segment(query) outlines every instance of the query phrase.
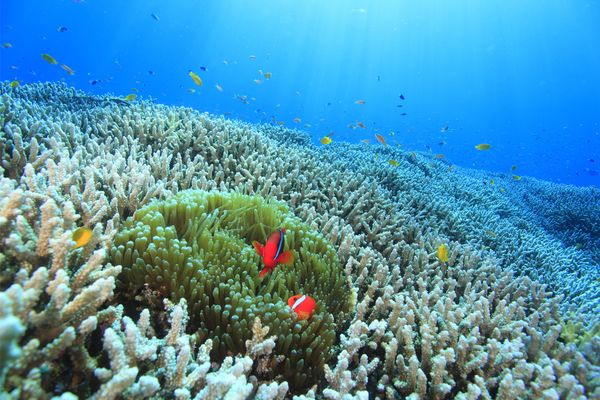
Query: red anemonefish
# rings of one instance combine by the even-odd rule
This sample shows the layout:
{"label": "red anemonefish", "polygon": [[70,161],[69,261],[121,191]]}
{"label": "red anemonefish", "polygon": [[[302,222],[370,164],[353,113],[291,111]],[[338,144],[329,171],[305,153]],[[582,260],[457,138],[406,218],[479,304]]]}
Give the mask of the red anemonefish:
{"label": "red anemonefish", "polygon": [[283,251],[284,243],[284,236],[286,231],[283,227],[271,234],[264,246],[254,240],[252,243],[257,252],[262,258],[265,266],[258,275],[262,278],[267,272],[271,272],[278,263],[290,265],[294,262],[294,254],[291,250]]}
{"label": "red anemonefish", "polygon": [[299,319],[308,319],[316,309],[316,303],[314,299],[306,295],[302,295],[298,294],[293,296],[288,299],[288,304],[292,310],[297,314]]}

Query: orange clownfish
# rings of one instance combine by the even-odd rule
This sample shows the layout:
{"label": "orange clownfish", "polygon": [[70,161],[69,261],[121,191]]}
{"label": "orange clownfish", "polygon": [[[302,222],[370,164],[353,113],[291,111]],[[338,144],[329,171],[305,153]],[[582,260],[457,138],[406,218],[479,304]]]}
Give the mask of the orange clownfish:
{"label": "orange clownfish", "polygon": [[283,252],[284,242],[284,236],[286,231],[283,227],[271,234],[264,246],[254,240],[252,243],[257,252],[262,258],[265,266],[264,267],[259,274],[259,277],[263,277],[267,273],[272,271],[276,265],[280,263],[282,264],[291,265],[294,260],[293,252],[289,250]]}
{"label": "orange clownfish", "polygon": [[293,311],[297,314],[299,319],[308,319],[316,309],[316,303],[314,299],[309,296],[305,295],[298,294],[293,296],[288,299],[288,304],[292,311]]}

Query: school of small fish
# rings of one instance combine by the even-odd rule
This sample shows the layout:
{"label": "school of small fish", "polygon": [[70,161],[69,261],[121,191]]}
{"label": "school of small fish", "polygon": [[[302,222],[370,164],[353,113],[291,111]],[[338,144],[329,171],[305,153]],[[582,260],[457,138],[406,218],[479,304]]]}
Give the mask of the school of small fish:
{"label": "school of small fish", "polygon": [[[346,126],[352,130],[359,128],[369,131],[373,134],[377,142],[387,148],[391,144],[398,147],[402,145],[394,138],[395,132],[391,131],[387,133],[390,138],[386,139],[382,130],[378,129],[373,121],[368,121],[369,127],[364,122],[356,121],[351,123]],[[201,93],[199,87],[203,86],[203,76],[199,75],[210,71],[206,65],[195,66],[197,73],[190,69],[188,74],[195,86],[186,89],[190,93]],[[60,62],[49,53],[42,53],[41,56],[43,60],[52,65],[57,65],[69,75],[75,75],[75,71],[68,65]],[[260,85],[272,79],[274,73],[261,69],[257,69],[260,77],[251,79],[254,83]],[[442,153],[435,154],[431,147],[426,145],[431,157],[449,165],[448,171],[454,170],[454,165],[446,161],[446,155]],[[408,109],[405,95],[401,92],[397,97],[396,108]],[[478,152],[488,152],[492,147],[491,143],[480,143],[473,146]],[[236,95],[232,97],[245,104],[249,104],[256,99],[247,95]],[[101,79],[91,79],[87,81],[92,85],[110,82],[114,77],[109,77]],[[69,36],[71,31],[67,26],[58,25],[55,32]],[[250,54],[247,59],[253,63],[261,63],[265,60],[255,54]],[[318,141],[323,145],[328,145],[332,143],[331,134],[327,134]],[[133,93],[124,96],[126,102],[136,101],[138,91],[134,89]],[[518,167],[513,164],[510,168],[513,173],[510,175],[515,182],[521,180],[521,176],[514,174]],[[449,124],[443,124],[439,129],[439,133],[446,134],[451,132]],[[9,85],[13,89],[19,88],[23,81],[15,78]],[[367,105],[369,98],[357,98],[353,103],[357,105]],[[285,126],[286,122],[271,115],[272,124]],[[221,62],[226,67],[230,65],[238,65],[238,61],[225,59]],[[160,17],[155,13],[147,14],[157,23],[161,21]],[[296,116],[291,119],[293,123],[298,124],[302,123],[303,117]],[[0,45],[5,49],[11,49],[14,45],[10,42],[4,42]],[[222,84],[213,82],[215,88],[219,93],[224,91]],[[260,109],[255,111],[266,118],[268,114]],[[389,165],[398,166],[396,160],[388,160]],[[446,140],[442,140],[436,143],[440,146],[446,145]],[[312,128],[312,124],[304,123],[304,128],[308,129]],[[369,144],[369,139],[359,139],[361,143]],[[154,76],[156,72],[147,69],[148,75]],[[407,111],[396,114],[402,117],[407,116]],[[10,65],[11,69],[18,70],[18,65]],[[118,60],[114,60],[114,64],[122,68]],[[589,170],[590,175],[598,174],[593,170]],[[408,127],[406,132],[410,132],[415,128]],[[381,76],[377,75],[377,82],[381,81]],[[301,96],[300,91],[295,91],[296,95]],[[333,102],[327,102],[327,106],[331,106]],[[324,122],[323,118],[318,122]],[[369,101],[369,105],[374,104]],[[140,80],[135,82],[139,84]]]}

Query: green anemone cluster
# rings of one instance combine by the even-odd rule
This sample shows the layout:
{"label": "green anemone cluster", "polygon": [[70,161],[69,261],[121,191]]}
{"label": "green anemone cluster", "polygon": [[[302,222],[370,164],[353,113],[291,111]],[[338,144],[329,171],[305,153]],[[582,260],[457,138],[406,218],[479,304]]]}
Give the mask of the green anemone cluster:
{"label": "green anemone cluster", "polygon": [[[260,317],[262,324],[270,328],[269,335],[277,336],[274,358],[268,369],[272,376],[283,376],[293,388],[301,388],[316,382],[335,341],[337,329],[346,317],[350,307],[350,289],[333,246],[322,235],[290,213],[284,203],[259,197],[226,192],[189,190],[163,201],[156,201],[138,211],[126,221],[115,238],[111,253],[113,263],[123,265],[121,280],[128,290],[135,291],[145,285],[174,302],[185,297],[189,308],[191,323],[202,339],[211,338],[213,342],[213,358],[221,361],[227,354],[245,353],[245,341],[252,338],[252,328],[255,317]],[[264,244],[270,234],[282,226],[286,228],[285,246],[296,254],[293,266],[279,265],[262,279],[258,275],[264,264],[250,243],[254,240]],[[315,312],[308,320],[298,320],[287,304],[288,298],[296,294],[305,294],[314,298],[318,304]]]}

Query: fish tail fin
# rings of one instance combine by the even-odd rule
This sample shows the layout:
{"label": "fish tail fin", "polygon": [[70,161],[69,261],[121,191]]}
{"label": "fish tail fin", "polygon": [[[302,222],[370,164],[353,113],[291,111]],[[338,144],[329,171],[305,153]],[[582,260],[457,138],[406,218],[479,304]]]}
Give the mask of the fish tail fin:
{"label": "fish tail fin", "polygon": [[259,274],[259,278],[261,278],[268,273],[270,269],[268,267],[264,267],[260,272]]}
{"label": "fish tail fin", "polygon": [[258,242],[257,241],[253,241],[252,244],[254,247],[259,256],[263,256],[264,248],[265,247]]}
{"label": "fish tail fin", "polygon": [[287,250],[280,254],[277,261],[282,264],[289,265],[293,264],[294,260],[294,254],[291,250]]}

